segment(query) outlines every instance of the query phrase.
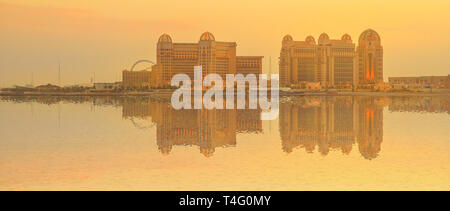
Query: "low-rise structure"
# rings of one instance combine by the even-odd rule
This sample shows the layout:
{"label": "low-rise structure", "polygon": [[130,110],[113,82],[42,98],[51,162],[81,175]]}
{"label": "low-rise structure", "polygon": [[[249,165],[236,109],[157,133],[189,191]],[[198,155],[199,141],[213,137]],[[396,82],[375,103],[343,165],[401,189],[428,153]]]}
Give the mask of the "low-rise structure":
{"label": "low-rise structure", "polygon": [[124,70],[123,73],[123,86],[124,88],[137,87],[148,87],[150,86],[151,76],[151,71],[144,70],[140,71],[132,71]]}
{"label": "low-rise structure", "polygon": [[45,85],[41,85],[36,87],[35,89],[38,91],[57,91],[61,90],[61,87],[55,85],[49,84]]}
{"label": "low-rise structure", "polygon": [[105,91],[119,89],[121,86],[121,82],[116,82],[112,83],[94,83],[94,90],[97,91]]}
{"label": "low-rise structure", "polygon": [[138,71],[134,71],[124,70],[122,73],[122,80],[123,78],[122,84],[124,89],[131,88],[153,87],[157,87],[163,85],[161,72],[160,65],[154,65],[151,67],[151,71],[146,70]]}
{"label": "low-rise structure", "polygon": [[389,80],[389,85],[394,88],[399,88],[397,87],[406,88],[450,88],[449,86],[450,80],[450,74],[447,76],[429,76],[407,77],[389,77],[388,82]]}

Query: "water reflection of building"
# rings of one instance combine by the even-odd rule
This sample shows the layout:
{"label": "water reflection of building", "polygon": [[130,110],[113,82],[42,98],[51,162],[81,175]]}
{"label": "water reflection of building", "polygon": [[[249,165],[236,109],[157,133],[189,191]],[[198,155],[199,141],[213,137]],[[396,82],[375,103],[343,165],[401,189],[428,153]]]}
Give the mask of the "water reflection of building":
{"label": "water reflection of building", "polygon": [[[280,107],[279,125],[283,151],[290,153],[296,148],[304,148],[308,152],[314,152],[317,148],[319,152],[326,156],[331,150],[339,150],[346,154],[350,153],[354,145],[357,145],[360,153],[365,159],[373,159],[379,155],[383,138],[383,108],[387,105],[390,112],[408,112],[445,113],[450,114],[450,96],[395,96],[383,98],[379,97],[358,96],[350,97],[302,97],[286,98],[291,100],[282,100]],[[157,144],[161,152],[169,153],[174,145],[191,145],[199,146],[201,152],[208,156],[212,155],[216,147],[235,146],[237,141],[236,134],[241,133],[262,133],[261,110],[215,110],[210,111],[188,110],[177,111],[173,109],[167,101],[150,97],[76,96],[0,96],[0,102],[25,103],[34,103],[52,105],[63,103],[68,104],[87,104],[92,109],[105,106],[122,107],[122,114],[124,119],[131,119],[134,126],[140,129],[145,129],[156,126],[157,134]]]}
{"label": "water reflection of building", "polygon": [[263,129],[262,128],[262,122],[260,117],[261,115],[261,110],[257,109],[238,109],[240,110],[236,110],[236,131],[239,133],[262,133]]}
{"label": "water reflection of building", "polygon": [[381,143],[383,139],[383,110],[384,104],[382,100],[375,98],[364,98],[357,101],[358,108],[359,112],[357,113],[359,121],[358,122],[358,132],[357,139],[359,150],[362,156],[367,159],[373,159],[377,157],[381,149]]}
{"label": "water reflection of building", "polygon": [[446,96],[435,96],[431,97],[431,96],[427,97],[419,96],[406,96],[402,97],[391,97],[389,104],[389,111],[400,112],[426,112],[441,113],[445,113],[450,114],[450,97]]}
{"label": "water reflection of building", "polygon": [[223,147],[236,145],[236,114],[234,110],[175,110],[172,108],[165,105],[161,105],[162,119],[157,118],[155,120],[157,124],[157,142],[162,153],[169,153],[173,145],[196,145],[200,147],[201,153],[208,157],[214,153],[216,147]]}
{"label": "water reflection of building", "polygon": [[327,155],[330,150],[339,150],[348,155],[352,150],[353,144],[357,143],[361,154],[367,159],[371,159],[376,157],[380,150],[383,134],[383,103],[375,98],[333,97],[304,97],[291,102],[280,104],[280,131],[283,151],[290,153],[294,148],[301,147],[311,154],[316,148],[322,155]]}
{"label": "water reflection of building", "polygon": [[171,151],[173,146],[182,146],[186,145],[190,146],[194,145],[199,147],[201,153],[208,157],[214,153],[216,147],[236,146],[236,134],[249,132],[258,133],[262,132],[262,123],[260,119],[261,110],[230,110],[226,109],[220,110],[176,110],[171,107],[169,103],[146,100],[139,100],[137,101],[123,101],[123,118],[151,118],[151,120],[156,126],[158,148],[162,153],[167,154]]}

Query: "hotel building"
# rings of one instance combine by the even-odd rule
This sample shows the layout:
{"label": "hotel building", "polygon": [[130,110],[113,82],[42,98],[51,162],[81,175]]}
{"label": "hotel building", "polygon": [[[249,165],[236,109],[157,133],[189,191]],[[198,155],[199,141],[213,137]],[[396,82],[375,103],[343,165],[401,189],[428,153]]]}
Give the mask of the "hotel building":
{"label": "hotel building", "polygon": [[209,32],[204,32],[197,43],[174,43],[169,35],[164,34],[159,37],[157,44],[157,54],[156,65],[153,65],[151,71],[144,70],[142,71],[123,71],[123,84],[124,88],[137,87],[156,87],[169,85],[173,76],[177,74],[186,74],[192,79],[194,79],[194,66],[202,65],[202,73],[204,78],[207,74],[214,73],[219,74],[224,80],[226,74],[242,74],[245,76],[250,73],[258,75],[262,73],[262,62],[263,56],[236,56],[236,48],[237,44],[234,42],[226,42],[216,41],[214,36]]}
{"label": "hotel building", "polygon": [[305,41],[294,41],[291,35],[287,35],[283,38],[279,61],[280,83],[280,87],[302,87],[314,84],[320,84],[321,87],[349,88],[353,86],[360,86],[372,84],[378,84],[383,82],[383,49],[380,43],[380,39],[378,35],[375,31],[368,29],[361,34],[357,49],[350,35],[345,34],[339,39],[330,39],[326,32],[320,35],[317,43],[312,36],[306,37]]}
{"label": "hotel building", "polygon": [[205,32],[200,37],[199,41],[196,43],[174,43],[169,35],[163,34],[159,39],[157,45],[157,65],[159,65],[161,69],[161,75],[162,83],[168,84],[174,75],[181,73],[189,75],[192,80],[194,76],[194,66],[202,65],[203,77],[207,74],[214,73],[218,74],[224,79],[226,74],[237,74],[241,73],[245,75],[249,73],[258,74],[262,74],[262,56],[236,56],[236,50],[237,44],[234,42],[228,42],[216,41],[214,36],[209,32]]}
{"label": "hotel building", "polygon": [[358,63],[358,70],[356,78],[358,79],[356,83],[360,86],[365,86],[370,85],[379,84],[384,82],[383,77],[383,48],[381,44],[381,40],[379,34],[375,31],[371,29],[367,29],[360,35],[357,49]]}

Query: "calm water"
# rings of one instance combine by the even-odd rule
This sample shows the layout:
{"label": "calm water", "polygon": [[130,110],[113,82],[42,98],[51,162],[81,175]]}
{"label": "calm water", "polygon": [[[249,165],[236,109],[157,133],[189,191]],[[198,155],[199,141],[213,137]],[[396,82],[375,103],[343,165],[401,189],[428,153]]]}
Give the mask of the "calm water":
{"label": "calm water", "polygon": [[271,121],[260,121],[260,110],[174,110],[165,100],[146,98],[91,98],[87,97],[71,98],[42,97],[38,98],[0,98],[0,190],[51,190],[66,189],[83,190],[87,189],[100,190],[320,190],[450,190],[450,97],[301,97],[281,99],[279,119]]}

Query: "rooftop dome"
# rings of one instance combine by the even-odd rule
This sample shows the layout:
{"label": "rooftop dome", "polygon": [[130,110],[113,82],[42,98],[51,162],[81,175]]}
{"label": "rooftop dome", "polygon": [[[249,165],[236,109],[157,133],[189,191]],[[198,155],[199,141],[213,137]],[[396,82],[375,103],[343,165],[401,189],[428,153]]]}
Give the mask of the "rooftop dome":
{"label": "rooftop dome", "polygon": [[315,40],[314,37],[310,36],[307,36],[305,40],[307,43],[311,44],[315,44]]}
{"label": "rooftop dome", "polygon": [[350,35],[346,34],[344,34],[341,39],[342,40],[348,41],[347,40],[351,41],[352,40]]}
{"label": "rooftop dome", "polygon": [[328,42],[329,41],[329,37],[326,33],[322,33],[319,37],[319,42],[318,40],[319,44],[324,44]]}
{"label": "rooftop dome", "polygon": [[361,34],[359,38],[359,42],[366,41],[381,41],[380,37],[378,33],[372,29],[368,29],[366,30]]}
{"label": "rooftop dome", "polygon": [[163,43],[171,43],[172,41],[171,37],[167,34],[164,34],[160,36],[158,40],[158,42]]}
{"label": "rooftop dome", "polygon": [[286,42],[293,41],[293,39],[291,35],[285,35],[283,38],[283,42]]}
{"label": "rooftop dome", "polygon": [[215,38],[212,33],[208,32],[205,32],[201,35],[200,40],[201,41],[215,41]]}

